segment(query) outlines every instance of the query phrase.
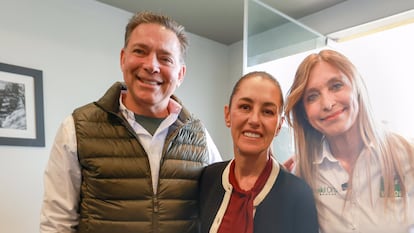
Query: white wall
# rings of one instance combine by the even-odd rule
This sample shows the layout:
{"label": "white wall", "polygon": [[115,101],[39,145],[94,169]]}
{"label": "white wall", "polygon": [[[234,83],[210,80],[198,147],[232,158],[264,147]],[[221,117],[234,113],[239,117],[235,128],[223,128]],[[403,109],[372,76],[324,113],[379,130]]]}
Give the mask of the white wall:
{"label": "white wall", "polygon": [[[119,64],[119,53],[123,43],[124,28],[131,14],[91,0],[3,0],[0,9],[0,62],[42,70],[43,74],[44,108],[46,146],[38,148],[32,147],[0,146],[0,231],[6,233],[25,233],[38,232],[39,215],[43,191],[43,172],[56,131],[61,121],[76,107],[98,99],[113,82],[122,80]],[[204,121],[220,150],[227,150],[230,140],[226,136],[226,129],[224,125],[222,107],[225,101],[226,80],[229,73],[228,47],[189,33],[190,39],[190,50],[187,58],[188,70],[184,84],[178,91],[178,95],[189,108]]]}
{"label": "white wall", "polygon": [[229,50],[228,46],[191,34],[188,55],[186,60],[187,66],[187,72],[185,80],[176,93],[182,100],[185,105],[196,115],[203,121],[209,131],[221,153],[225,156],[231,142],[224,132],[226,131],[223,114],[223,108],[226,97],[227,85],[229,73]]}
{"label": "white wall", "polygon": [[225,126],[224,119],[224,105],[227,105],[229,102],[230,95],[234,85],[237,81],[243,74],[243,45],[242,40],[229,46],[228,78],[225,84],[223,92],[225,95],[224,103],[219,106],[222,120],[222,124],[216,126],[221,127],[226,131],[222,133],[222,138],[227,145],[222,147],[221,152],[223,159],[233,159],[233,146],[231,138],[230,129]]}

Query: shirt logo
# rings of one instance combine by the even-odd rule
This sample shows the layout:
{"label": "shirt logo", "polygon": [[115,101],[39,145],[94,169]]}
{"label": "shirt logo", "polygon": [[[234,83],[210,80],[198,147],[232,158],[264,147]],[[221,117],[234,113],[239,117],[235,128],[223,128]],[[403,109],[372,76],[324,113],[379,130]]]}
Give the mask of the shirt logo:
{"label": "shirt logo", "polygon": [[[400,182],[400,180],[397,175],[394,178],[394,197],[402,197]],[[384,185],[384,181],[383,177],[381,177],[380,190],[380,197],[384,198],[385,196]]]}
{"label": "shirt logo", "polygon": [[322,186],[317,189],[317,193],[321,196],[333,195],[337,195],[338,192],[336,188],[335,190],[335,187],[331,186]]}

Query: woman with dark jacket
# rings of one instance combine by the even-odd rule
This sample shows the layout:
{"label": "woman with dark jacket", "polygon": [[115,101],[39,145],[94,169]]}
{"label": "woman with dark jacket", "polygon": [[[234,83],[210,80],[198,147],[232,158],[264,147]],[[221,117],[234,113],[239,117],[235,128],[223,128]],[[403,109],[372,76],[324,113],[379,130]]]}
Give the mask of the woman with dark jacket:
{"label": "woman with dark jacket", "polygon": [[202,173],[200,201],[201,233],[222,233],[270,233],[317,233],[319,227],[314,199],[312,191],[305,182],[282,168],[272,155],[271,144],[274,137],[279,133],[282,123],[283,98],[281,88],[277,80],[267,73],[263,72],[252,72],[242,77],[236,84],[231,95],[229,105],[224,107],[226,125],[230,128],[233,141],[234,159],[208,166]]}

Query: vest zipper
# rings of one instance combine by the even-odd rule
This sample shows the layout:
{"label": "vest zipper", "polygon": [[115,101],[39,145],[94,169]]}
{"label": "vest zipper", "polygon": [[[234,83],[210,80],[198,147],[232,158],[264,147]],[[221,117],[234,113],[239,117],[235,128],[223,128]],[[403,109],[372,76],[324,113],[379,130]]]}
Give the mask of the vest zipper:
{"label": "vest zipper", "polygon": [[158,200],[156,196],[154,196],[153,199],[153,211],[154,213],[158,213],[159,211],[159,204]]}
{"label": "vest zipper", "polygon": [[160,232],[159,227],[159,218],[158,214],[159,210],[159,203],[158,199],[156,195],[154,195],[153,198],[153,214],[152,225],[153,225],[152,229],[154,233],[158,233]]}

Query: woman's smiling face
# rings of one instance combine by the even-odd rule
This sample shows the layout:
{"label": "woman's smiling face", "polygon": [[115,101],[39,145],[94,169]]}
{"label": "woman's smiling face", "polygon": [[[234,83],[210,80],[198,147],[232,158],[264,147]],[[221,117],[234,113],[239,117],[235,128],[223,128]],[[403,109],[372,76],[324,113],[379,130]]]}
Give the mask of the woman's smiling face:
{"label": "woman's smiling face", "polygon": [[310,73],[308,82],[306,86],[303,98],[303,103],[307,118],[310,124],[317,130],[328,137],[333,136],[337,136],[349,131],[355,124],[359,111],[358,98],[348,77],[347,77],[335,67],[326,62],[322,61],[313,67]]}
{"label": "woman's smiling face", "polygon": [[282,123],[281,108],[282,102],[280,89],[275,82],[257,75],[249,77],[243,80],[235,92],[231,100],[231,105],[225,107],[225,119],[227,126],[231,128],[234,150],[235,154],[246,155],[252,154],[258,156],[265,153],[266,155],[273,139],[280,129]]}

